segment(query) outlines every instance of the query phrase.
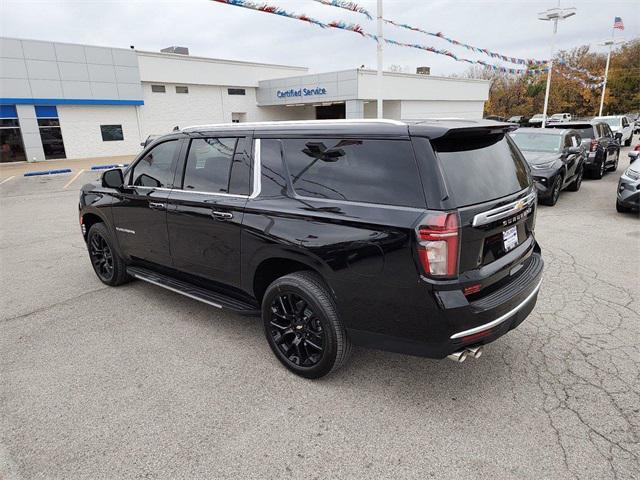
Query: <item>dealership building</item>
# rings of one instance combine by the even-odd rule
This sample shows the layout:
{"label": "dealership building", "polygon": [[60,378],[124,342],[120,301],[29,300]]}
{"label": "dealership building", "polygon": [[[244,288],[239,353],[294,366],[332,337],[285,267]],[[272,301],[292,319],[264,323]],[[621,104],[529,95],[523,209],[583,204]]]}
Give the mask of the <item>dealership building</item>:
{"label": "dealership building", "polygon": [[[304,67],[225,60],[191,56],[185,48],[173,47],[157,52],[0,37],[0,144],[3,162],[129,155],[140,152],[140,145],[148,136],[166,133],[178,126],[233,122],[351,118],[376,118],[377,81],[375,70],[358,69],[312,74]],[[489,81],[431,76],[423,73],[412,74],[385,72],[383,78],[384,118],[410,120],[429,118],[481,119],[489,88]]]}

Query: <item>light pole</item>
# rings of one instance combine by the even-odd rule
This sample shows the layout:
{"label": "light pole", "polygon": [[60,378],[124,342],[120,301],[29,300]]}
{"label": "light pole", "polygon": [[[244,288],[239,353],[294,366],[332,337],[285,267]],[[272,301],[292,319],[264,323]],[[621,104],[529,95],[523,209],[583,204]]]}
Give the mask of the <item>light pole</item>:
{"label": "light pole", "polygon": [[377,118],[379,119],[383,118],[383,97],[382,93],[383,89],[383,45],[384,41],[383,34],[383,0],[377,0],[377,75]]}
{"label": "light pole", "polygon": [[542,127],[543,129],[546,125],[547,119],[547,113],[551,79],[553,64],[553,58],[555,47],[555,37],[557,30],[558,21],[565,19],[576,14],[576,9],[572,7],[563,9],[558,7],[559,8],[552,8],[538,14],[538,19],[546,21],[553,21],[553,33],[551,45],[551,50],[548,65],[547,79],[543,112]]}
{"label": "light pole", "polygon": [[608,52],[605,70],[604,80],[603,83],[600,103],[598,116],[602,116],[603,112],[603,106],[608,76],[608,73],[610,62],[611,53],[613,45],[617,44],[622,43],[622,40],[614,40],[613,35],[615,32],[614,28],[612,35],[612,40],[605,42],[600,45],[609,46]]}

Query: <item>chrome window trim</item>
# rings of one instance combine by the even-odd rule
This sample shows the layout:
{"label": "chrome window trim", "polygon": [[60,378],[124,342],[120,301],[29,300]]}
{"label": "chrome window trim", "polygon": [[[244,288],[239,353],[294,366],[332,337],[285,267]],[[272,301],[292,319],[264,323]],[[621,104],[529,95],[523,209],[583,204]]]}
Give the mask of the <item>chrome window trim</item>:
{"label": "chrome window trim", "polygon": [[530,294],[519,304],[513,309],[494,320],[488,323],[463,331],[457,333],[451,336],[450,339],[455,339],[484,331],[492,328],[506,321],[524,307],[539,290],[542,280],[539,281],[539,282]]}
{"label": "chrome window trim", "polygon": [[351,200],[345,200],[325,198],[304,196],[296,193],[294,187],[294,198],[309,201],[323,202],[341,204],[347,204],[365,207],[374,207],[385,208],[395,210],[409,210],[419,212],[424,212],[426,208],[397,205],[385,204],[369,202],[363,202]]}
{"label": "chrome window trim", "polygon": [[514,201],[506,205],[489,210],[478,214],[474,216],[472,224],[473,227],[481,226],[508,217],[517,213],[532,205],[536,199],[536,192],[531,192],[526,197]]}
{"label": "chrome window trim", "polygon": [[252,200],[259,195],[261,191],[261,138],[254,138],[253,173],[253,189],[251,195],[247,197]]}
{"label": "chrome window trim", "polygon": [[125,188],[130,188],[145,189],[161,191],[173,191],[186,192],[201,195],[210,195],[230,197],[235,198],[254,199],[260,194],[261,188],[261,148],[260,139],[254,139],[253,178],[253,187],[251,195],[236,194],[232,194],[220,192],[210,192],[204,191],[188,190],[181,188],[173,188],[157,187],[143,186],[125,185]]}

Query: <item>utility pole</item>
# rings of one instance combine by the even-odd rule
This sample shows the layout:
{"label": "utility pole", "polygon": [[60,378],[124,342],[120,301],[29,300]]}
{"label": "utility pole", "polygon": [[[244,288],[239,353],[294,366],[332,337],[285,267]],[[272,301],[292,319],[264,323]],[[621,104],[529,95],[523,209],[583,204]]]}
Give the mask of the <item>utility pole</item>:
{"label": "utility pole", "polygon": [[558,22],[576,14],[576,8],[570,8],[562,9],[558,7],[547,10],[538,14],[538,19],[546,21],[553,21],[553,31],[550,56],[548,63],[548,67],[546,87],[543,112],[542,128],[545,128],[547,121],[547,114],[551,80],[553,65],[553,57],[555,49],[555,38],[557,31]]}
{"label": "utility pole", "polygon": [[383,32],[383,0],[377,0],[377,119],[383,119],[383,45],[384,41]]}

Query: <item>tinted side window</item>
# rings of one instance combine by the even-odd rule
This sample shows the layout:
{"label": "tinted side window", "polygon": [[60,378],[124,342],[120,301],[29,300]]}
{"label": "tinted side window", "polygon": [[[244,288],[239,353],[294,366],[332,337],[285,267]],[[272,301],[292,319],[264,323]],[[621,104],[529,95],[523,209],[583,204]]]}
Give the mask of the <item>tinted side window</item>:
{"label": "tinted side window", "polygon": [[326,138],[283,140],[285,157],[292,185],[298,195],[310,197],[415,207],[425,207],[425,199],[410,141],[394,140],[373,140]]}
{"label": "tinted side window", "polygon": [[564,147],[567,148],[573,146],[572,141],[572,136],[571,134],[567,134],[564,138]]}
{"label": "tinted side window", "polygon": [[282,141],[277,139],[261,139],[261,190],[260,197],[278,197],[282,196],[286,193],[287,185],[286,177],[284,171],[282,157]]}
{"label": "tinted side window", "polygon": [[249,195],[251,192],[251,144],[250,139],[241,136],[238,141],[232,163],[229,184],[229,193],[234,194]]}
{"label": "tinted side window", "polygon": [[228,193],[228,188],[231,165],[235,150],[237,138],[207,138],[205,139],[194,139],[190,142],[189,151],[186,162],[182,189],[215,193]]}
{"label": "tinted side window", "polygon": [[176,161],[176,157],[177,149],[179,144],[178,140],[173,140],[162,143],[156,146],[145,155],[135,166],[132,172],[131,181],[133,185],[140,186],[157,187],[170,188],[172,186]]}

